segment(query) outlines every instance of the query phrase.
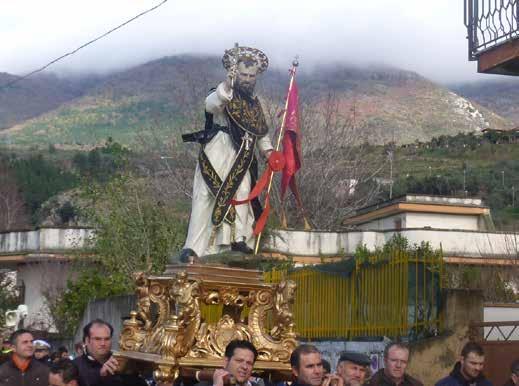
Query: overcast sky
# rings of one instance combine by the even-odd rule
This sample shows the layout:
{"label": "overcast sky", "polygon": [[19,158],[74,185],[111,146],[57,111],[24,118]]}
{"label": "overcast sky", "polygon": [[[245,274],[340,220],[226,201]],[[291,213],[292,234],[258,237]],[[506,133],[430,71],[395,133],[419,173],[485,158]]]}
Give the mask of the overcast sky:
{"label": "overcast sky", "polygon": [[[161,7],[50,68],[55,72],[104,72],[128,67],[165,56],[186,53],[198,53],[221,54],[235,42],[262,49],[276,66],[288,66],[294,55],[299,54],[302,67],[310,68],[316,64],[334,62],[387,64],[415,71],[431,79],[445,83],[461,81],[492,79],[496,76],[476,74],[476,62],[468,62],[466,32],[463,22],[463,0],[289,0],[257,0],[253,1],[233,0],[208,1],[194,0],[170,0]],[[0,0],[0,71],[22,75],[75,48],[145,10],[161,2],[160,0]]]}

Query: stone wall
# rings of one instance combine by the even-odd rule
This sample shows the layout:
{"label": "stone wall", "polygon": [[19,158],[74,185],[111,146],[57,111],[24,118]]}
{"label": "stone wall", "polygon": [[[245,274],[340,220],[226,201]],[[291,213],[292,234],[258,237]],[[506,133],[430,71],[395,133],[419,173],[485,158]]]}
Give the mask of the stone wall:
{"label": "stone wall", "polygon": [[459,290],[449,289],[445,290],[444,309],[444,325],[447,333],[441,336],[423,340],[416,342],[411,345],[411,356],[408,368],[408,372],[421,380],[426,385],[433,385],[440,379],[448,374],[459,357],[462,347],[468,340],[468,324],[471,322],[483,322],[483,295],[482,291],[476,290]]}

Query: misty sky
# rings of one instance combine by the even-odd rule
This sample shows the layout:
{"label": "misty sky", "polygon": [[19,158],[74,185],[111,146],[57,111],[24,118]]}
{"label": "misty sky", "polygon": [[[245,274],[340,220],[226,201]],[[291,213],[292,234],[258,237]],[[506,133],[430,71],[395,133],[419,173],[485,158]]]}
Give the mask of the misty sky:
{"label": "misty sky", "polygon": [[[281,0],[243,1],[232,0],[204,1],[170,0],[161,7],[50,68],[53,72],[103,72],[127,67],[165,56],[186,53],[198,53],[221,54],[235,42],[260,48],[268,55],[274,65],[288,67],[294,55],[299,54],[302,67],[310,68],[316,64],[332,62],[388,64],[417,72],[431,79],[445,83],[461,81],[493,79],[497,76],[476,74],[476,62],[468,62],[466,32],[463,22],[463,0],[313,0],[285,1]],[[161,1],[153,0],[0,0],[0,71],[22,75],[73,49]]]}

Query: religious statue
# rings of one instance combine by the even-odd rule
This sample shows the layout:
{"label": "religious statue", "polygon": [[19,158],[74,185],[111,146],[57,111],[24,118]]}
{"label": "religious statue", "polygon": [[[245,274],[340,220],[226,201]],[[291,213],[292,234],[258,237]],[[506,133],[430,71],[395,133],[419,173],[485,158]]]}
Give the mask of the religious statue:
{"label": "religious statue", "polygon": [[191,214],[186,242],[180,256],[181,262],[187,262],[192,258],[229,250],[252,254],[254,221],[260,216],[262,208],[257,198],[244,205],[233,205],[232,200],[240,201],[246,199],[257,180],[258,164],[255,154],[256,146],[266,159],[273,149],[268,133],[268,128],[260,102],[254,91],[257,76],[268,68],[268,59],[264,53],[258,49],[236,45],[234,49],[226,50],[222,60],[224,68],[228,71],[227,79],[220,83],[205,99],[205,129],[199,132],[183,135],[184,142],[198,142],[201,146],[194,178]]}

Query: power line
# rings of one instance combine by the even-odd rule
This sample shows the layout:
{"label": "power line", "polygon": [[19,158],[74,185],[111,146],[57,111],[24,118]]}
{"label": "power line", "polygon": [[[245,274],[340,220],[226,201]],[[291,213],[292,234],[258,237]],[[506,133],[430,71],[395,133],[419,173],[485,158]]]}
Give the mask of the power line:
{"label": "power line", "polygon": [[72,55],[91,44],[103,38],[128,24],[140,17],[148,13],[153,11],[161,6],[169,0],[163,0],[162,2],[155,6],[147,10],[142,12],[121,24],[113,28],[101,35],[93,39],[73,50],[51,61],[45,65],[25,75],[0,86],[0,92],[15,84],[35,74],[43,71],[52,65],[68,56]]}

